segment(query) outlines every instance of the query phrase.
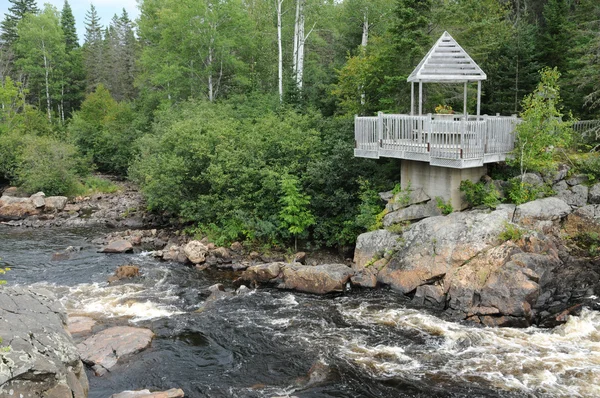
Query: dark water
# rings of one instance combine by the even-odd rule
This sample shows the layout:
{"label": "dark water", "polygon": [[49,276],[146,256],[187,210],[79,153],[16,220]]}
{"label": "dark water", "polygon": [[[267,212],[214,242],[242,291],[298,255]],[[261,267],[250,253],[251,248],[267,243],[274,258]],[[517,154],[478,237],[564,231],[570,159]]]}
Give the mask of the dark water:
{"label": "dark water", "polygon": [[[152,328],[156,335],[151,348],[124,360],[110,373],[100,378],[89,373],[91,398],[106,398],[115,393],[130,389],[157,389],[182,388],[188,397],[520,397],[528,396],[600,397],[600,313],[588,311],[553,330],[487,329],[447,322],[429,313],[411,308],[403,297],[387,291],[353,291],[343,295],[323,297],[266,289],[204,305],[207,288],[215,283],[230,284],[231,274],[201,271],[175,264],[159,262],[144,254],[100,255],[89,241],[102,231],[20,230],[0,226],[0,265],[13,268],[6,276],[10,284],[38,285],[51,289],[58,295],[70,314],[91,316],[99,322],[98,329],[117,324]],[[128,263],[139,264],[144,276],[127,284],[110,286],[104,282],[117,266]],[[312,366],[319,363],[327,370],[326,381],[308,386],[306,378]],[[68,260],[52,261],[52,254],[69,246],[83,248]]]}

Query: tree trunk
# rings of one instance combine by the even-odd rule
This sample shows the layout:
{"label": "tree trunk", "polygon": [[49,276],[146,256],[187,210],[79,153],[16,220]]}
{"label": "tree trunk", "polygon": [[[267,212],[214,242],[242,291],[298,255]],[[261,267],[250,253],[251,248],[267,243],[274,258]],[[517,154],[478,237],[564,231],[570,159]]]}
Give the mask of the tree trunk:
{"label": "tree trunk", "polygon": [[49,88],[49,66],[47,57],[46,53],[45,44],[43,40],[42,41],[42,45],[44,62],[45,74],[45,85],[46,93],[47,111],[47,115],[50,123],[52,121],[51,118],[51,104]]}
{"label": "tree trunk", "polygon": [[361,47],[363,51],[365,51],[368,43],[369,33],[369,27],[370,29],[368,14],[368,8],[365,8],[364,13],[363,26],[363,30],[361,43]]}
{"label": "tree trunk", "polygon": [[298,49],[300,40],[299,39],[299,33],[298,35],[300,9],[302,0],[296,0],[296,11],[294,29],[293,57],[293,76],[296,77],[298,69]]}
{"label": "tree trunk", "polygon": [[212,67],[213,59],[213,55],[212,38],[211,40],[211,44],[209,48],[208,61],[208,67],[209,71],[208,80],[208,90],[209,102],[213,102],[214,98],[213,85],[213,76]]}
{"label": "tree trunk", "polygon": [[283,100],[283,64],[282,41],[282,8],[283,0],[277,0],[277,26],[278,48],[278,83],[279,99],[281,103]]}
{"label": "tree trunk", "polygon": [[303,73],[304,55],[305,33],[305,25],[304,4],[304,0],[298,0],[301,4],[298,27],[298,38],[299,40],[298,45],[298,49],[296,81],[298,89],[302,91],[303,81]]}

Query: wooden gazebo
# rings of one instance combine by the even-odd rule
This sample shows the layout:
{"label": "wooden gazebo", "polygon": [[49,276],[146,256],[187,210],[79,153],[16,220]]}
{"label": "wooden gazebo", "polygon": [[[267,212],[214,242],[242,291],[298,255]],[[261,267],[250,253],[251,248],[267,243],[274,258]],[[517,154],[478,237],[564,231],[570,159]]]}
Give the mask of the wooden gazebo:
{"label": "wooden gazebo", "polygon": [[486,74],[448,32],[444,32],[435,44],[421,61],[408,78],[407,81],[411,83],[411,115],[415,115],[415,83],[418,83],[418,115],[422,116],[423,92],[423,83],[464,83],[464,100],[463,113],[466,118],[467,114],[467,98],[468,84],[471,82],[477,82],[477,117],[480,117],[481,89],[481,82],[487,79]]}

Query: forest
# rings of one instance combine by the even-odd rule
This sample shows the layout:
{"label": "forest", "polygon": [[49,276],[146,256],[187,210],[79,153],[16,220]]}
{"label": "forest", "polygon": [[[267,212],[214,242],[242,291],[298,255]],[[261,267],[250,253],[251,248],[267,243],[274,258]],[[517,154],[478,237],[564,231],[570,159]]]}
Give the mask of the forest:
{"label": "forest", "polygon": [[[84,195],[91,190],[110,189],[92,173],[107,173],[136,182],[144,194],[149,210],[166,214],[188,227],[190,233],[208,236],[217,243],[239,240],[265,245],[285,245],[300,237],[310,247],[341,247],[353,243],[357,235],[371,226],[379,205],[376,191],[392,189],[399,179],[399,162],[354,158],[353,115],[410,112],[410,86],[405,80],[443,31],[449,31],[489,76],[483,85],[482,113],[521,114],[527,97],[539,85],[541,69],[556,68],[561,100],[557,116],[585,120],[600,119],[600,2],[594,0],[139,0],[140,17],[133,22],[124,10],[109,21],[101,21],[93,4],[85,16],[85,32],[77,32],[72,10],[67,0],[61,10],[29,0],[9,0],[10,6],[0,25],[0,179],[31,193],[42,191],[49,195]],[[440,105],[462,109],[462,85],[434,85],[426,88],[425,112],[431,112]],[[469,107],[474,111],[476,91],[469,92]],[[586,166],[598,175],[600,166],[595,153],[595,164]]]}

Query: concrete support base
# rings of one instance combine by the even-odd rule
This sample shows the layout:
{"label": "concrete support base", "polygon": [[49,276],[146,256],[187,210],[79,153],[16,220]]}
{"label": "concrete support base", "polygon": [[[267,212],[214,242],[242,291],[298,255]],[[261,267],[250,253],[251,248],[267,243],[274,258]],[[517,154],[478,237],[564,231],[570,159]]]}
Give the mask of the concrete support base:
{"label": "concrete support base", "polygon": [[459,189],[461,181],[466,180],[470,180],[476,182],[487,173],[487,167],[485,166],[474,168],[459,169],[431,166],[429,163],[402,159],[401,164],[401,185],[402,189],[406,189],[410,185],[411,189],[421,188],[433,199],[437,197],[443,198],[446,202],[449,200],[455,210],[463,210],[468,205]]}

